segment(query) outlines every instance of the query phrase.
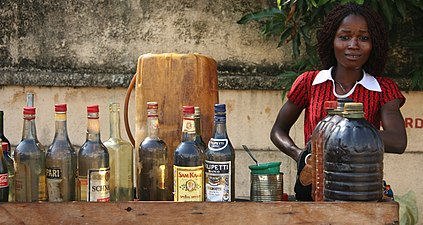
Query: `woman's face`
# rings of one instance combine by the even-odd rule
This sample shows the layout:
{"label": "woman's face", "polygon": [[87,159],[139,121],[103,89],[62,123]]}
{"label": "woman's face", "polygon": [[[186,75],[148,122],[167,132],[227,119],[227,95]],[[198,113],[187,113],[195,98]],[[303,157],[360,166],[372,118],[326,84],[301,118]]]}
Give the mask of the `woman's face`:
{"label": "woman's face", "polygon": [[343,67],[344,69],[353,70],[361,69],[368,59],[372,49],[372,43],[368,29],[367,21],[360,15],[355,15],[351,14],[344,18],[341,23],[335,35],[333,43],[335,56],[337,60],[337,67]]}

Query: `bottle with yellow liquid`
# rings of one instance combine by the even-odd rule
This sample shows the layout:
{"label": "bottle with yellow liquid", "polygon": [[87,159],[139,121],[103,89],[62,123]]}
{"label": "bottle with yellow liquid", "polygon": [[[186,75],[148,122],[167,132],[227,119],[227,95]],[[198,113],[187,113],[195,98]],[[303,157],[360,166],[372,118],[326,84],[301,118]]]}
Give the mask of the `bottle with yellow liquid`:
{"label": "bottle with yellow liquid", "polygon": [[110,115],[110,137],[104,144],[107,148],[109,152],[110,166],[110,201],[129,201],[133,200],[134,196],[133,181],[133,146],[129,142],[122,139],[120,129],[120,107],[119,103],[111,103],[109,107]]}

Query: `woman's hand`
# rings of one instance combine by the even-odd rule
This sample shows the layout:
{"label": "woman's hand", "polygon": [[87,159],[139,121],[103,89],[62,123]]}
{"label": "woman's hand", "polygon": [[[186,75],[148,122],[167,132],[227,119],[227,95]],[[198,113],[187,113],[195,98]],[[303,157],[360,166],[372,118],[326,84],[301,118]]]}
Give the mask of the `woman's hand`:
{"label": "woman's hand", "polygon": [[394,153],[401,154],[405,151],[407,144],[407,138],[404,121],[403,117],[400,111],[400,103],[401,103],[400,99],[395,99],[390,101],[381,107],[381,118],[383,130],[380,131],[381,137],[383,141],[385,148],[385,152],[390,153]]}

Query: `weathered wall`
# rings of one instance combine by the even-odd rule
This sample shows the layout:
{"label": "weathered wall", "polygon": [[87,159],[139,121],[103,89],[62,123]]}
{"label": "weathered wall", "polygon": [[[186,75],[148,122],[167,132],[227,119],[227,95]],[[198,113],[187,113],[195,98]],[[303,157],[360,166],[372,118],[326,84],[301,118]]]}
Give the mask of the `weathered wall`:
{"label": "weathered wall", "polygon": [[[145,0],[113,1],[102,0],[90,1],[66,1],[62,2],[37,0],[29,1],[3,0],[0,9],[0,70],[3,75],[0,84],[7,85],[77,86],[126,87],[136,67],[136,61],[139,55],[147,53],[162,53],[166,52],[187,53],[201,53],[219,61],[220,85],[227,88],[267,88],[275,85],[273,78],[279,65],[289,59],[290,52],[282,49],[276,49],[277,42],[263,40],[258,31],[257,24],[241,25],[236,23],[244,14],[268,7],[267,1],[208,1],[204,0],[164,1]],[[270,80],[264,80],[262,76],[270,76]]]}

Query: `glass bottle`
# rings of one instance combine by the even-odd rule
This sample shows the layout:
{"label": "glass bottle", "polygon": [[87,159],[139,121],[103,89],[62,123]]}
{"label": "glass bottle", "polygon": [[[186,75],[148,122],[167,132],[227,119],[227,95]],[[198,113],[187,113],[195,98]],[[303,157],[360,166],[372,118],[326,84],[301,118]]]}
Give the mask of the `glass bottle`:
{"label": "glass bottle", "polygon": [[226,104],[215,104],[214,108],[215,110],[213,134],[208,144],[208,147],[205,153],[205,175],[206,179],[205,190],[205,197],[206,201],[215,202],[229,202],[235,200],[235,152],[227,134],[226,121]]}
{"label": "glass bottle", "polygon": [[14,161],[12,157],[10,157],[9,144],[5,142],[2,142],[3,157],[5,161],[8,172],[8,176],[9,194],[9,202],[14,202],[15,200],[15,194],[14,196],[15,190],[15,184],[14,186],[15,181],[14,178],[15,176]]}
{"label": "glass bottle", "polygon": [[202,138],[201,133],[201,118],[200,107],[196,106],[195,108],[194,106],[195,112],[194,116],[195,122],[195,126],[196,132],[195,141],[196,143],[200,148],[202,152],[203,155],[206,149],[207,148],[205,143]]}
{"label": "glass bottle", "polygon": [[345,103],[344,110],[344,119],[334,126],[327,138],[324,153],[324,201],[379,201],[383,196],[383,160],[384,146],[379,133],[375,127],[366,121],[364,117],[363,107],[363,103]]}
{"label": "glass bottle", "polygon": [[49,147],[46,154],[46,169],[47,187],[48,201],[55,202],[70,201],[74,201],[76,193],[75,191],[76,169],[77,158],[76,153],[69,139],[67,131],[67,104],[55,104],[55,135],[52,143]]}
{"label": "glass bottle", "polygon": [[141,201],[164,201],[169,200],[171,185],[168,174],[168,151],[166,143],[159,138],[158,103],[156,102],[147,102],[147,135],[139,147],[139,157],[138,162],[140,169],[138,176],[138,186],[137,193]]}
{"label": "glass bottle", "polygon": [[126,141],[121,138],[120,125],[120,107],[119,103],[112,103],[109,105],[110,117],[110,137],[104,144],[107,148],[109,153],[110,167],[110,201],[132,201],[134,197],[133,180],[133,148],[132,144]]}
{"label": "glass bottle", "polygon": [[5,137],[4,130],[4,112],[2,111],[0,111],[0,138],[2,141],[2,143],[7,143],[8,145],[8,150],[9,148],[8,152],[7,152],[11,157],[13,156],[12,152],[9,151],[11,148],[11,146],[9,140]]}
{"label": "glass bottle", "polygon": [[200,149],[195,142],[196,130],[195,132],[194,111],[194,106],[183,106],[183,118],[181,143],[177,147],[174,153],[174,201],[179,202],[196,201],[201,202],[204,198],[204,176],[203,157]]}
{"label": "glass bottle", "polygon": [[87,127],[86,140],[79,150],[78,159],[78,176],[77,199],[81,201],[96,202],[106,202],[110,201],[110,187],[109,182],[110,178],[109,155],[108,150],[101,141],[100,136],[99,109],[98,105],[87,106]]}
{"label": "glass bottle", "polygon": [[[3,151],[4,150],[0,149],[0,202],[8,202],[9,200],[9,186],[8,171],[6,163],[5,159],[4,161]],[[0,144],[2,144],[1,138],[0,140]]]}
{"label": "glass bottle", "polygon": [[25,202],[42,201],[46,200],[46,189],[45,166],[45,154],[37,143],[36,127],[35,122],[35,117],[36,109],[33,107],[25,107],[23,112],[24,118],[23,133],[21,142],[18,144],[14,153],[15,167],[15,198],[16,202]]}

